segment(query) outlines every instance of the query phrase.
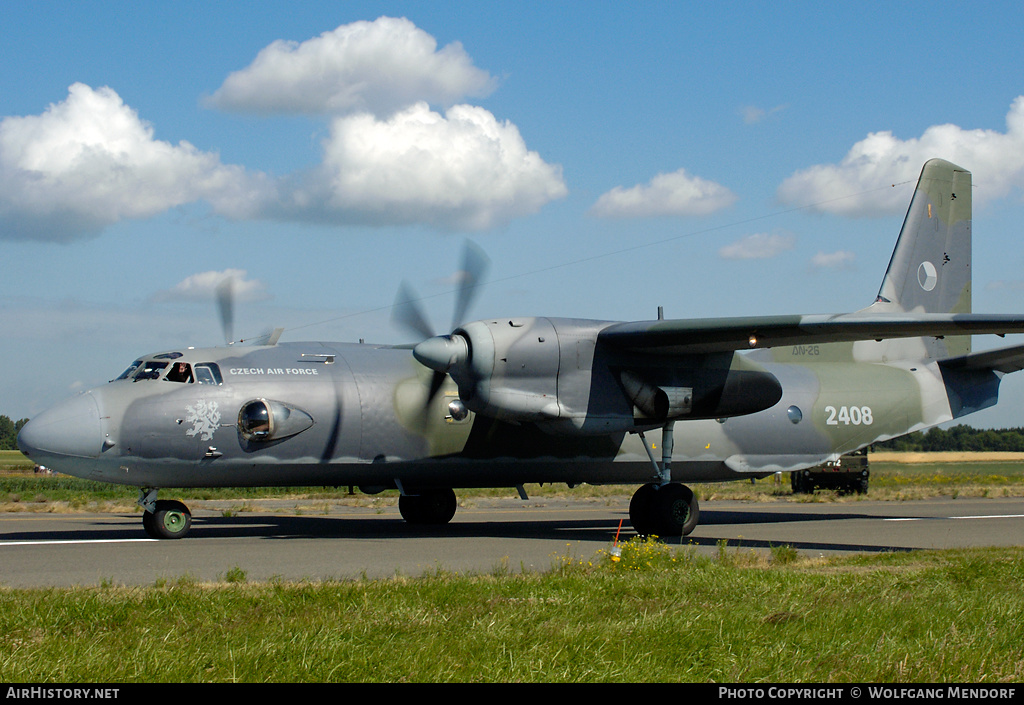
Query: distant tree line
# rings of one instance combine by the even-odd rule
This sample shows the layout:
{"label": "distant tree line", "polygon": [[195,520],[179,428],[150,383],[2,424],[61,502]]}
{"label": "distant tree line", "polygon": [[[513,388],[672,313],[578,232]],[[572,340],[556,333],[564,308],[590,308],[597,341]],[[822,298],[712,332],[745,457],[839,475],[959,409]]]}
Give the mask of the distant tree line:
{"label": "distant tree line", "polygon": [[946,451],[969,452],[992,452],[997,451],[1024,452],[1024,428],[1016,428],[996,430],[990,429],[977,429],[964,425],[958,425],[948,429],[932,428],[926,431],[915,432],[887,441],[873,444],[870,450],[877,451],[930,452]]}
{"label": "distant tree line", "polygon": [[16,441],[18,433],[21,429],[28,421],[28,419],[21,419],[16,422],[5,415],[0,415],[0,450],[16,450],[17,446]]}

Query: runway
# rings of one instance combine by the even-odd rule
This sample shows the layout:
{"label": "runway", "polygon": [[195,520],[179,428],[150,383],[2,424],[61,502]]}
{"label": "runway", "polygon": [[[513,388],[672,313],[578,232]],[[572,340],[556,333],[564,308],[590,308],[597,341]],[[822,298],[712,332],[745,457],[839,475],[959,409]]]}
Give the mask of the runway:
{"label": "runway", "polygon": [[[295,511],[295,501],[246,502],[259,510],[225,514],[230,502],[193,502],[193,528],[187,539],[156,542],[145,537],[139,514],[64,514],[18,513],[0,514],[0,586],[33,587],[110,584],[145,585],[182,579],[218,581],[239,568],[249,581],[378,578],[440,572],[540,571],[549,569],[565,557],[587,559],[611,546],[621,521],[623,541],[635,535],[628,522],[628,496],[608,499],[465,499],[450,525],[426,529],[406,525],[395,507],[360,507],[321,503],[316,513]],[[761,550],[788,543],[807,556],[946,548],[1021,545],[1024,541],[1024,498],[946,499],[891,501],[799,502],[785,499],[768,502],[708,501],[701,506],[701,523],[691,535],[676,542],[713,555],[723,539],[733,548]]]}

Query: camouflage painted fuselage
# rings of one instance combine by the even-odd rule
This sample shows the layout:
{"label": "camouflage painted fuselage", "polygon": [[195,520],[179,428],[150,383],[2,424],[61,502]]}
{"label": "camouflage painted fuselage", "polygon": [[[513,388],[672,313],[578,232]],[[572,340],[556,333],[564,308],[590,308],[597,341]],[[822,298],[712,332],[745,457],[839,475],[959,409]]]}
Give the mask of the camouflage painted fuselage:
{"label": "camouflage painted fuselage", "polygon": [[[360,344],[286,343],[271,347],[183,350],[174,363],[216,364],[223,380],[220,384],[125,378],[85,393],[32,421],[36,435],[68,428],[64,443],[37,448],[30,433],[22,439],[36,461],[67,473],[102,481],[150,487],[269,485],[357,485],[369,491],[396,486],[509,486],[534,482],[643,483],[654,478],[654,469],[638,436],[624,429],[592,434],[546,422],[507,422],[472,413],[457,421],[448,407],[460,394],[450,379],[427,405],[429,372],[415,361],[408,349]],[[738,355],[730,368],[766,374],[779,381],[782,398],[765,410],[744,415],[690,420],[676,426],[672,476],[679,481],[715,481],[811,466],[882,439],[949,420],[961,410],[950,408],[942,370],[936,362],[890,364],[829,360],[845,356],[851,346],[836,343]],[[247,440],[239,428],[239,413],[249,402],[266,400],[310,418],[312,423],[294,435]],[[587,398],[625,399],[611,372],[614,360],[590,373]],[[650,431],[655,447],[660,446],[660,429],[622,400],[617,411],[629,417],[622,425]],[[990,395],[976,404],[993,404],[998,379],[992,374]],[[612,418],[606,406],[601,418]]]}

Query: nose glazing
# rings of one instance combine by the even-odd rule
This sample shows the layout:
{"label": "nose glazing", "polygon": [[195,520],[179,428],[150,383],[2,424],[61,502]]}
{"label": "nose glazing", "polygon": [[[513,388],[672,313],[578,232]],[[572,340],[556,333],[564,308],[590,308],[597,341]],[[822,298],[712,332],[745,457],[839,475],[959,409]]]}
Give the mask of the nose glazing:
{"label": "nose glazing", "polygon": [[43,412],[25,424],[18,436],[18,447],[28,456],[39,463],[57,456],[92,458],[99,457],[103,447],[103,438],[98,406],[92,394],[87,392],[79,395]]}

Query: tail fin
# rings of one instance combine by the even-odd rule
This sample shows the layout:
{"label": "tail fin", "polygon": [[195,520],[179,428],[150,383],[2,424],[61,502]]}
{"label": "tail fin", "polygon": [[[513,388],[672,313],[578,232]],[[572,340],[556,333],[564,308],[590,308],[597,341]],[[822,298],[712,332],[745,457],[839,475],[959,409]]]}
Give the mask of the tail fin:
{"label": "tail fin", "polygon": [[[924,165],[898,240],[872,311],[944,313],[971,313],[972,197],[972,177],[969,171],[941,159],[932,159]],[[921,357],[921,342],[925,347],[924,356],[935,359],[968,354],[971,348],[971,336],[959,336],[945,339],[925,338],[914,341],[887,341],[884,358],[910,357],[912,346],[914,356]]]}

